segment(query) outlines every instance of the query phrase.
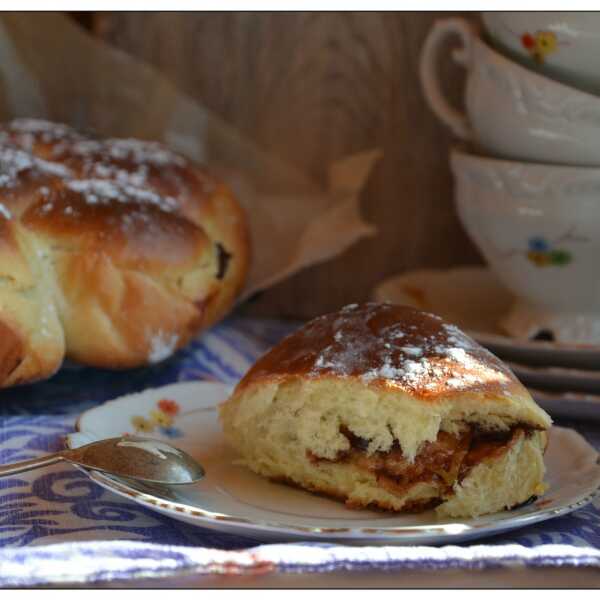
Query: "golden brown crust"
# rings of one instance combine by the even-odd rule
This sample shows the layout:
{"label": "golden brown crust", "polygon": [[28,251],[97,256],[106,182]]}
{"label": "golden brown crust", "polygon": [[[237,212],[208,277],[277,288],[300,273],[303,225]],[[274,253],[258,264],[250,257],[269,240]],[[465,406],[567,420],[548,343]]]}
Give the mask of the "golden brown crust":
{"label": "golden brown crust", "polygon": [[[98,140],[80,133],[67,126],[34,119],[18,119],[0,127],[0,277],[0,295],[11,293],[11,306],[7,308],[16,321],[0,311],[0,320],[9,326],[31,360],[42,348],[31,340],[32,322],[19,323],[19,318],[30,318],[35,312],[19,294],[27,286],[35,290],[41,301],[55,304],[66,334],[67,354],[74,359],[97,366],[123,368],[161,360],[226,313],[243,287],[249,264],[249,243],[246,217],[230,190],[205,170],[158,143],[127,139]],[[48,274],[47,289],[40,290],[33,272],[41,269]],[[50,367],[39,366],[41,372],[28,375],[25,380],[51,375]],[[16,231],[27,243],[24,249],[14,240]],[[0,377],[0,386],[12,383],[5,377]]]}
{"label": "golden brown crust", "polygon": [[[75,248],[78,254],[102,254],[112,259],[117,265],[129,268],[157,269],[178,266],[191,268],[202,258],[203,254],[212,251],[211,241],[202,229],[174,212],[167,212],[154,205],[131,202],[113,202],[89,204],[81,193],[65,186],[51,191],[29,206],[21,218],[21,223],[28,229],[52,238],[53,242],[67,248]],[[127,198],[127,192],[123,190],[123,196]]]}
{"label": "golden brown crust", "polygon": [[507,366],[496,357],[452,325],[446,323],[436,316],[410,307],[387,304],[366,303],[361,305],[350,305],[339,311],[313,320],[288,337],[257,361],[236,388],[236,395],[248,386],[269,380],[280,381],[296,377],[317,379],[326,378],[358,378],[368,385],[395,389],[407,392],[417,399],[428,403],[468,392],[499,395],[520,394],[529,395]]}
{"label": "golden brown crust", "polygon": [[25,356],[25,351],[22,340],[19,335],[14,332],[8,325],[0,321],[0,381],[8,380],[9,378],[22,362]]}
{"label": "golden brown crust", "polygon": [[57,153],[55,148],[65,145],[69,145],[78,141],[86,139],[82,134],[65,124],[36,119],[19,118],[2,125],[0,129],[7,141],[24,150],[44,159],[52,160]]}
{"label": "golden brown crust", "polygon": [[206,230],[217,242],[218,278],[226,276],[228,284],[219,286],[214,299],[205,306],[205,317],[208,323],[214,323],[221,319],[242,291],[250,265],[251,255],[251,246],[248,226],[244,211],[235,198],[230,188],[221,182],[215,185],[211,199],[202,203],[198,210],[195,222],[203,223]]}

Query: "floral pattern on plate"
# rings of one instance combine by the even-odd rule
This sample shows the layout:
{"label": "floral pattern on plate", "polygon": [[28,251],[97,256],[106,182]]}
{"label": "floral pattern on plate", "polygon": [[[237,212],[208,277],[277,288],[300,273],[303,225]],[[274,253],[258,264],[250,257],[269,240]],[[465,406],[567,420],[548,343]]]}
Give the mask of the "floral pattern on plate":
{"label": "floral pattern on plate", "polygon": [[182,436],[182,431],[174,426],[175,418],[180,413],[180,407],[176,400],[168,398],[162,398],[156,402],[155,408],[151,409],[147,417],[139,415],[135,415],[131,417],[130,421],[135,433],[151,433],[157,430],[162,434],[170,438],[177,438]]}

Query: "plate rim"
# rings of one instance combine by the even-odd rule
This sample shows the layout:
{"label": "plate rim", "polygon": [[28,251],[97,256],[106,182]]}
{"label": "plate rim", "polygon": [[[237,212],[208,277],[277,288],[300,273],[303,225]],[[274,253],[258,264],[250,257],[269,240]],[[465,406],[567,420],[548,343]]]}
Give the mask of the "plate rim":
{"label": "plate rim", "polygon": [[[526,365],[506,360],[504,362],[523,383],[536,401],[563,401],[600,407],[600,371],[589,371],[590,375],[586,375],[586,371],[561,367],[542,367]],[[542,385],[539,380],[542,376],[545,380]],[[532,381],[532,377],[537,377],[538,381]],[[549,384],[553,384],[558,387],[549,387]]]}
{"label": "plate rim", "polygon": [[573,379],[578,379],[584,381],[588,381],[592,380],[600,384],[600,370],[590,370],[566,367],[558,366],[546,366],[530,365],[507,359],[502,360],[511,370],[520,372],[526,375],[550,376],[556,378],[562,377],[565,378],[569,377]]}
{"label": "plate rim", "polygon": [[[137,489],[126,480],[77,467],[92,480],[106,489],[140,504],[151,510],[157,510],[179,520],[187,516],[185,522],[201,526],[214,525],[230,525],[255,533],[266,532],[283,536],[287,535],[315,539],[332,539],[351,542],[385,540],[391,542],[415,543],[456,542],[470,538],[497,534],[541,522],[568,514],[592,502],[600,493],[600,483],[593,489],[576,500],[563,506],[541,508],[535,512],[475,525],[459,520],[449,523],[380,527],[311,527],[278,522],[266,522],[209,511],[203,508],[162,497]],[[73,434],[86,434],[81,428],[82,420],[91,413],[103,409],[108,405],[126,401],[128,397],[164,389],[172,386],[207,385],[232,389],[232,384],[221,382],[197,380],[197,381],[178,382],[118,397],[84,411],[76,419],[74,432],[65,436],[65,444],[70,450]],[[574,433],[596,454],[596,464],[600,464],[600,455],[579,432],[571,428],[553,426],[553,428]]]}
{"label": "plate rim", "polygon": [[[549,352],[547,353],[567,352],[579,355],[600,356],[600,344],[581,344],[565,342],[553,342],[545,340],[531,340],[515,338],[498,333],[479,331],[466,328],[465,333],[484,345],[494,345],[505,348]],[[433,268],[413,269],[387,277],[373,288],[371,296],[378,301],[382,301],[381,294],[384,288],[394,282],[416,274],[433,276],[452,273],[453,271],[470,270],[484,271],[493,274],[493,270],[483,265],[460,265],[446,269],[442,268]]]}
{"label": "plate rim", "polygon": [[561,342],[553,342],[545,340],[531,340],[515,338],[495,333],[469,330],[464,331],[479,342],[485,345],[493,345],[506,348],[540,351],[551,353],[566,352],[580,355],[595,356],[600,356],[600,345],[586,344],[580,344]]}
{"label": "plate rim", "polygon": [[[527,388],[534,399],[538,398],[543,401],[556,401],[577,402],[597,407],[600,406],[600,395],[585,392],[571,391],[552,391],[533,387],[528,385]],[[539,399],[535,401],[539,403]]]}

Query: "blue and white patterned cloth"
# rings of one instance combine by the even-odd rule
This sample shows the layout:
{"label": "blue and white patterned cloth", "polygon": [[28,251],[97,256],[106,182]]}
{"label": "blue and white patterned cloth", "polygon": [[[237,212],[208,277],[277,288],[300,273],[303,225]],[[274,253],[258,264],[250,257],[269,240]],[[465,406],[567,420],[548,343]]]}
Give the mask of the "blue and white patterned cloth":
{"label": "blue and white patterned cloth", "polygon": [[[600,568],[600,500],[570,515],[486,540],[486,544],[434,547],[348,547],[313,543],[262,545],[256,539],[221,533],[184,524],[116,496],[93,483],[77,469],[62,465],[0,480],[0,586],[27,586],[52,582],[85,582],[196,573],[324,572],[339,569],[478,569],[513,564],[537,566],[583,566]],[[63,436],[73,430],[75,418],[84,410],[121,395],[178,381],[201,379],[236,382],[255,359],[297,325],[289,322],[231,317],[167,361],[153,367],[118,373],[68,365],[48,382],[0,392],[0,464],[22,460],[62,448]],[[560,423],[577,429],[600,450],[600,423]]]}

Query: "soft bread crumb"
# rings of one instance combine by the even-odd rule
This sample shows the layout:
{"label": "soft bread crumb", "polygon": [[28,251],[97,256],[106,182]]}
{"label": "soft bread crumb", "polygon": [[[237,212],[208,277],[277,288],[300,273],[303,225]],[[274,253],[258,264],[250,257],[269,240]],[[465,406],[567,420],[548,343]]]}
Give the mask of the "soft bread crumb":
{"label": "soft bread crumb", "polygon": [[303,453],[307,450],[320,457],[334,459],[340,451],[349,449],[347,438],[340,433],[340,425],[345,425],[359,437],[370,440],[369,453],[389,450],[396,438],[406,458],[413,460],[422,442],[435,440],[440,430],[455,433],[466,423],[476,423],[484,429],[507,431],[513,424],[524,423],[536,427],[547,425],[539,417],[540,410],[528,396],[508,396],[465,392],[461,396],[438,400],[434,406],[423,402],[400,390],[383,391],[367,386],[349,377],[344,380],[332,377],[315,380],[299,378],[279,384],[271,383],[250,386],[232,397],[221,409],[223,424],[230,441],[244,454],[254,452],[256,446],[279,446],[293,440]]}
{"label": "soft bread crumb", "polygon": [[[456,433],[470,422],[485,428],[508,430],[512,425],[533,420],[527,405],[503,397],[483,403],[478,397],[466,397],[437,405],[435,411],[405,394],[376,392],[351,381],[321,380],[248,387],[240,397],[234,397],[220,408],[226,438],[244,456],[244,463],[253,471],[268,478],[289,480],[306,489],[342,498],[353,507],[375,507],[397,511],[416,502],[426,503],[439,497],[441,492],[435,484],[417,483],[400,496],[380,485],[375,475],[347,463],[310,462],[307,452],[332,461],[339,452],[350,449],[348,439],[340,433],[340,425],[345,425],[355,434],[371,441],[368,452],[389,450],[395,437],[406,454],[414,456],[422,442],[435,440],[440,430]],[[453,496],[436,509],[441,516],[472,516],[497,511],[517,504],[538,493],[544,474],[542,433],[534,431],[531,436],[520,440],[499,459],[486,461],[474,468],[461,484],[455,486]]]}
{"label": "soft bread crumb", "polygon": [[490,461],[485,461],[476,466],[462,483],[454,486],[454,495],[436,509],[439,515],[445,517],[475,516],[500,511],[525,502],[532,496],[540,496],[544,489],[542,482],[545,471],[543,459],[543,445],[540,432],[533,432],[530,439],[523,435],[507,452],[498,459]]}

